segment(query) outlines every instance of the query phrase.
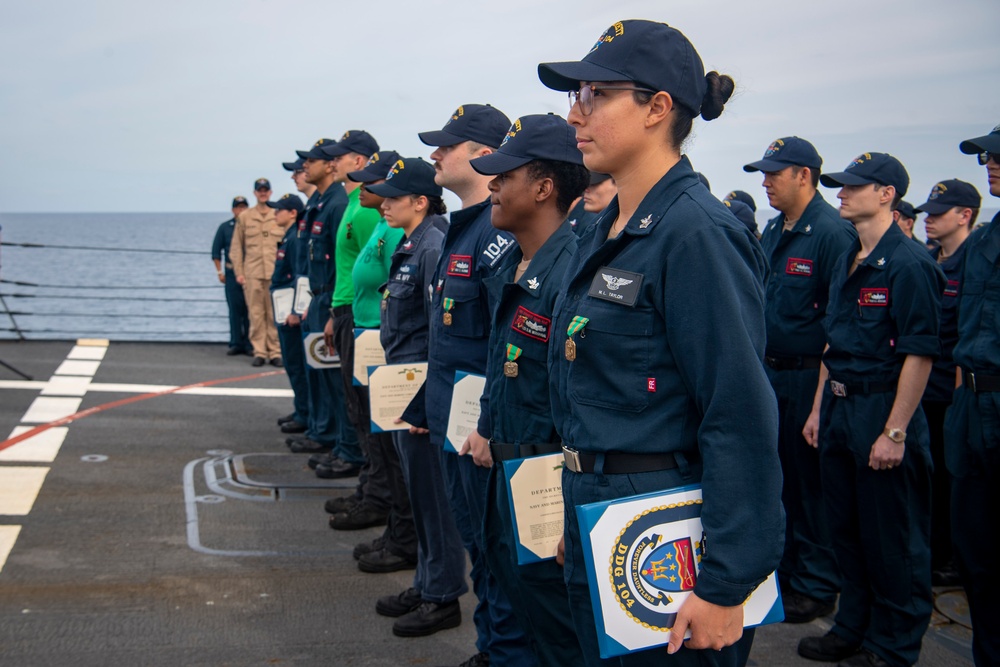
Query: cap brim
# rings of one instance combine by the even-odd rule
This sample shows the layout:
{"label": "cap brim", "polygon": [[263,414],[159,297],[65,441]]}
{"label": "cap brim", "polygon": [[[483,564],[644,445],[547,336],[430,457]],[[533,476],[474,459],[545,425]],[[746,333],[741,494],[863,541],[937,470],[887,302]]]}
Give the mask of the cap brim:
{"label": "cap brim", "polygon": [[467,138],[442,130],[430,131],[419,133],[418,138],[426,145],[436,147],[446,147],[455,145],[470,140]]}
{"label": "cap brim", "polygon": [[837,172],[839,173],[826,174],[820,175],[820,182],[826,187],[832,188],[844,186],[844,185],[853,186],[876,183],[877,181],[860,177],[846,172]]}
{"label": "cap brim", "polygon": [[958,205],[952,205],[929,201],[913,209],[917,213],[925,213],[933,215],[939,215],[948,211]]}
{"label": "cap brim", "polygon": [[351,150],[340,146],[337,144],[322,147],[319,152],[323,154],[326,159],[332,159],[346,154],[352,152]]}
{"label": "cap brim", "polygon": [[757,171],[762,172],[775,172],[780,171],[790,166],[796,166],[794,163],[774,160],[763,159],[743,166],[743,170],[748,173]]}
{"label": "cap brim", "polygon": [[470,164],[474,170],[483,175],[493,176],[511,171],[531,162],[534,158],[514,156],[500,152],[495,152],[472,160],[471,159]]}
{"label": "cap brim", "polygon": [[388,183],[382,183],[377,185],[367,186],[365,189],[369,192],[378,196],[389,198],[394,197],[398,197],[415,193],[408,192],[400,189]]}
{"label": "cap brim", "polygon": [[959,148],[962,153],[969,154],[976,154],[984,151],[991,152],[1000,152],[1000,134],[991,134],[963,141],[960,143]]}
{"label": "cap brim", "polygon": [[298,151],[297,149],[296,154],[304,160],[311,159],[328,160],[329,158],[320,151],[308,150],[310,151]]}
{"label": "cap brim", "polygon": [[541,82],[548,88],[559,91],[565,91],[578,90],[582,81],[594,82],[615,81],[629,81],[633,79],[614,70],[585,61],[542,63],[538,65],[538,75]]}
{"label": "cap brim", "polygon": [[268,201],[264,203],[267,204],[265,205],[273,209],[280,209],[280,208],[277,202]]}
{"label": "cap brim", "polygon": [[369,183],[384,178],[384,175],[373,174],[373,173],[366,170],[360,170],[347,173],[347,177],[350,181],[360,183]]}
{"label": "cap brim", "polygon": [[601,173],[599,172],[591,172],[589,182],[589,186],[594,186],[599,184],[611,178],[610,174]]}
{"label": "cap brim", "polygon": [[299,169],[297,162],[283,162],[282,167],[287,171],[293,172]]}

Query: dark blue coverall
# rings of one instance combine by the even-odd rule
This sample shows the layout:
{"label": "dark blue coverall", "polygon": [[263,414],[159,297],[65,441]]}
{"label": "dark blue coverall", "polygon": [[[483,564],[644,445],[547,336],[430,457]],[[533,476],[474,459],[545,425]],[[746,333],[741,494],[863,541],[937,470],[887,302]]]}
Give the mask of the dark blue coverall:
{"label": "dark blue coverall", "polygon": [[[293,391],[294,420],[304,425],[309,423],[309,398],[305,356],[300,326],[289,326],[283,323],[277,323],[277,330],[285,371]],[[289,288],[294,289],[296,277],[299,273],[297,261],[302,254],[299,250],[304,244],[300,236],[305,228],[304,219],[289,226],[278,246],[275,264],[270,287],[272,294],[276,289]]]}
{"label": "dark blue coverall", "polygon": [[230,334],[229,339],[229,347],[242,352],[252,353],[252,347],[248,338],[249,326],[249,317],[242,286],[237,283],[229,257],[229,250],[235,225],[235,217],[219,225],[213,241],[211,256],[213,260],[222,261],[225,252],[224,274],[225,281],[224,286],[225,296],[228,308]]}

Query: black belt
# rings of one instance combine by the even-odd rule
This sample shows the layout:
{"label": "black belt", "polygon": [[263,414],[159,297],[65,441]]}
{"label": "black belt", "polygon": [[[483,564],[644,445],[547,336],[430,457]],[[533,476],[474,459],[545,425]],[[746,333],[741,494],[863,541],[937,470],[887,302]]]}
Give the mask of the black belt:
{"label": "black belt", "polygon": [[562,451],[562,446],[558,443],[530,444],[518,444],[498,443],[491,440],[489,444],[492,458],[494,463],[556,453]]}
{"label": "black belt", "polygon": [[335,318],[343,315],[352,313],[352,305],[342,305],[330,309],[331,313]]}
{"label": "black belt", "polygon": [[790,370],[817,369],[821,366],[822,356],[775,357],[773,356],[765,356],[764,361],[769,367],[775,370]]}
{"label": "black belt", "polygon": [[1000,392],[1000,376],[995,376],[985,375],[966,370],[963,367],[962,374],[963,385],[975,393],[988,392]]}
{"label": "black belt", "polygon": [[[682,455],[690,465],[700,461],[700,454],[696,451],[684,451],[686,452],[645,454],[617,452],[608,452],[603,454],[604,460],[602,471],[607,474],[630,474],[674,469],[678,467],[677,454]],[[599,455],[585,452],[580,452],[564,446],[562,448],[566,469],[578,473],[594,473],[597,459]]]}
{"label": "black belt", "polygon": [[866,381],[856,382],[840,382],[830,377],[830,387],[833,395],[842,398],[857,394],[867,394],[891,392],[897,390],[897,383],[883,383]]}

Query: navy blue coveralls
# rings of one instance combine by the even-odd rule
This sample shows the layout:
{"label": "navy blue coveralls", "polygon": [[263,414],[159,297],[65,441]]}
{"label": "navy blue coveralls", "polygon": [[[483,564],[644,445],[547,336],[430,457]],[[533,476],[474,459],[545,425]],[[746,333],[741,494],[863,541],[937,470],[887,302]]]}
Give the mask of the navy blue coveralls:
{"label": "navy blue coveralls", "polygon": [[225,281],[224,286],[225,296],[228,308],[230,334],[229,339],[229,347],[241,352],[252,353],[252,347],[248,339],[249,325],[248,310],[246,304],[242,286],[237,283],[229,257],[229,250],[235,225],[235,217],[219,225],[213,241],[211,256],[214,260],[222,261],[225,252],[224,275]]}
{"label": "navy blue coveralls", "polygon": [[[342,186],[334,182],[316,199],[314,207],[306,209],[306,223],[309,234],[307,253],[308,276],[313,297],[303,324],[303,334],[322,333],[329,316],[336,275],[335,256],[336,231],[348,203],[347,196]],[[333,447],[333,454],[347,463],[361,465],[363,459],[355,430],[347,418],[340,369],[323,370],[307,367],[310,402],[309,408],[311,421],[307,435],[316,442]]]}
{"label": "navy blue coveralls", "polygon": [[[306,364],[300,326],[290,326],[283,323],[277,323],[277,330],[285,371],[293,391],[294,420],[304,425],[309,423],[309,407],[308,384],[306,377]],[[278,289],[295,287],[295,279],[298,274],[297,261],[301,254],[300,247],[304,245],[300,237],[305,228],[304,218],[289,226],[278,246],[270,288],[271,293]]]}
{"label": "navy blue coveralls", "polygon": [[[392,431],[393,442],[398,454],[406,489],[398,489],[398,479],[390,477],[392,495],[408,493],[418,542],[417,563],[413,586],[421,592],[422,599],[440,604],[453,601],[468,590],[465,580],[465,556],[461,537],[448,504],[448,495],[439,455],[427,434],[412,434],[407,431]],[[436,225],[444,219],[439,216],[428,216],[409,236],[402,238],[393,255],[381,310],[380,338],[388,363],[424,362],[427,358],[429,330],[428,322],[431,315],[430,290],[444,235]],[[408,423],[421,428],[426,427],[426,409],[418,396],[402,416]]]}
{"label": "navy blue coveralls", "polygon": [[959,340],[954,349],[954,360],[965,372],[962,384],[955,392],[945,425],[947,467],[953,478],[951,504],[952,532],[956,563],[968,597],[973,627],[973,653],[977,666],[1000,664],[1000,608],[996,605],[1000,595],[1000,533],[997,529],[997,514],[1000,507],[1000,218],[998,214],[983,231],[978,230],[965,241],[966,255],[962,278],[958,315]]}
{"label": "navy blue coveralls", "polygon": [[584,207],[584,202],[582,198],[573,209],[571,209],[567,217],[567,221],[574,232],[576,236],[580,236],[596,221],[600,214],[586,211]]}
{"label": "navy blue coveralls", "polygon": [[[575,230],[567,220],[535,254],[525,274],[515,283],[514,278],[523,255],[519,247],[508,253],[496,275],[485,280],[493,310],[487,369],[487,386],[481,410],[490,414],[492,432],[491,449],[494,464],[489,482],[484,530],[487,564],[512,603],[514,613],[527,633],[539,664],[556,666],[581,664],[583,659],[572,621],[562,568],[552,559],[519,566],[505,470],[502,461],[562,451],[554,425],[548,395],[547,349],[553,338],[552,309],[563,279],[577,250]],[[519,349],[517,377],[507,377],[504,372],[508,344]]]}
{"label": "navy blue coveralls", "polygon": [[[669,657],[662,648],[635,653],[618,660],[601,661],[575,506],[702,482],[704,502],[702,521],[711,547],[703,557],[694,592],[705,601],[726,606],[739,605],[779,565],[785,523],[780,502],[781,478],[777,449],[778,407],[763,368],[765,331],[763,282],[768,266],[756,238],[702,185],[685,156],[650,190],[618,238],[606,239],[619,210],[616,197],[589,233],[580,238],[580,249],[555,306],[549,352],[552,402],[556,427],[566,446],[594,458],[593,472],[562,472],[565,507],[565,572],[574,624],[588,665],[707,665],[745,665],[755,631],[747,629],[738,643],[719,652],[683,650]],[[612,474],[604,471],[635,460],[638,453],[661,462],[646,472]],[[590,318],[584,329],[574,335],[576,360],[568,360],[564,351],[568,328],[574,316]]]}
{"label": "navy blue coveralls", "polygon": [[[958,304],[962,271],[967,243],[963,243],[953,254],[938,263],[944,273],[947,282],[941,300],[941,324],[940,329],[941,355],[935,360],[921,404],[928,423],[933,470],[932,477],[931,550],[932,571],[947,569],[952,561],[950,510],[951,483],[944,456],[944,424],[946,411],[951,404],[956,382],[956,375],[953,351],[958,339]],[[941,248],[937,247],[930,252],[933,259],[939,260]]]}
{"label": "navy blue coveralls", "polygon": [[[474,465],[471,456],[461,456],[443,449],[456,370],[485,375],[490,327],[488,296],[483,279],[494,274],[502,259],[516,244],[511,236],[492,227],[489,200],[452,213],[433,283],[426,403],[431,442],[439,447],[452,510],[472,564],[471,576],[478,601],[474,614],[478,651],[488,653],[495,664],[534,664],[526,636],[513,615],[510,604],[486,565],[482,537],[489,469]],[[480,415],[478,432],[485,438],[490,438],[489,417],[487,413]],[[449,304],[450,325],[445,324],[445,303]]]}
{"label": "navy blue coveralls", "polygon": [[[825,385],[821,408],[819,450],[824,500],[838,563],[843,579],[834,632],[849,642],[859,644],[893,665],[915,664],[932,609],[929,542],[931,461],[927,423],[919,406],[907,427],[903,463],[887,471],[869,468],[870,450],[884,429],[895,400],[900,371],[907,355],[937,357],[939,353],[940,301],[946,279],[926,251],[915,245],[893,224],[851,276],[847,273],[861,246],[857,240],[838,262],[831,286],[826,326],[829,348],[823,357],[831,380]],[[842,384],[846,395],[834,395],[834,381]]]}
{"label": "navy blue coveralls", "polygon": [[798,593],[827,604],[834,604],[840,587],[840,578],[823,509],[818,452],[803,439],[802,430],[811,412],[826,336],[823,326],[831,278],[837,260],[857,236],[852,226],[817,192],[791,230],[784,232],[785,216],[781,214],[767,223],[760,242],[771,267],[766,287],[765,317],[767,326],[766,371],[778,401],[779,419],[778,449],[784,478],[782,496],[786,517],[785,551],[778,571],[783,584]]}

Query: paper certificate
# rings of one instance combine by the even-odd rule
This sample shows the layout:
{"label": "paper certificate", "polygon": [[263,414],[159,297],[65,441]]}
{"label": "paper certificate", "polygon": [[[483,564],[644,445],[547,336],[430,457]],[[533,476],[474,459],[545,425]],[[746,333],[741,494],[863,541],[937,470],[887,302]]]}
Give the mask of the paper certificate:
{"label": "paper certificate", "polygon": [[355,340],[353,378],[353,385],[368,386],[368,366],[386,365],[385,355],[380,340],[380,333],[378,329],[354,328],[354,334]]}
{"label": "paper certificate", "polygon": [[461,448],[470,434],[477,429],[480,412],[480,399],[485,388],[485,376],[460,371],[456,371],[453,392],[445,441],[445,450],[457,453]]}
{"label": "paper certificate", "polygon": [[294,297],[295,292],[294,288],[289,287],[274,290],[271,295],[275,322],[279,325],[284,325],[286,320],[292,313]]}
{"label": "paper certificate", "polygon": [[563,453],[550,454],[502,462],[509,491],[509,500],[514,526],[514,533],[519,565],[555,558],[558,544],[563,535],[564,519],[564,507],[561,482],[564,463]]}
{"label": "paper certificate", "polygon": [[330,351],[325,342],[323,333],[318,332],[306,334],[303,339],[303,343],[307,364],[311,367],[317,369],[325,369],[340,368],[340,359],[339,354],[330,354]]}
{"label": "paper certificate", "polygon": [[[702,546],[705,542],[701,520],[702,497],[700,485],[675,489],[576,507],[598,633],[601,658],[607,658],[667,644],[679,608],[694,588],[700,569]],[[774,572],[744,601],[744,627],[753,627],[782,621],[784,616],[776,579]]]}
{"label": "paper certificate", "polygon": [[300,315],[306,312],[312,299],[312,294],[309,287],[309,278],[304,276],[298,278],[296,282],[293,312]]}
{"label": "paper certificate", "polygon": [[408,429],[411,425],[404,422],[398,424],[394,423],[404,412],[425,382],[427,375],[427,362],[413,362],[411,363],[370,366],[368,370],[371,416],[371,429],[373,433]]}

